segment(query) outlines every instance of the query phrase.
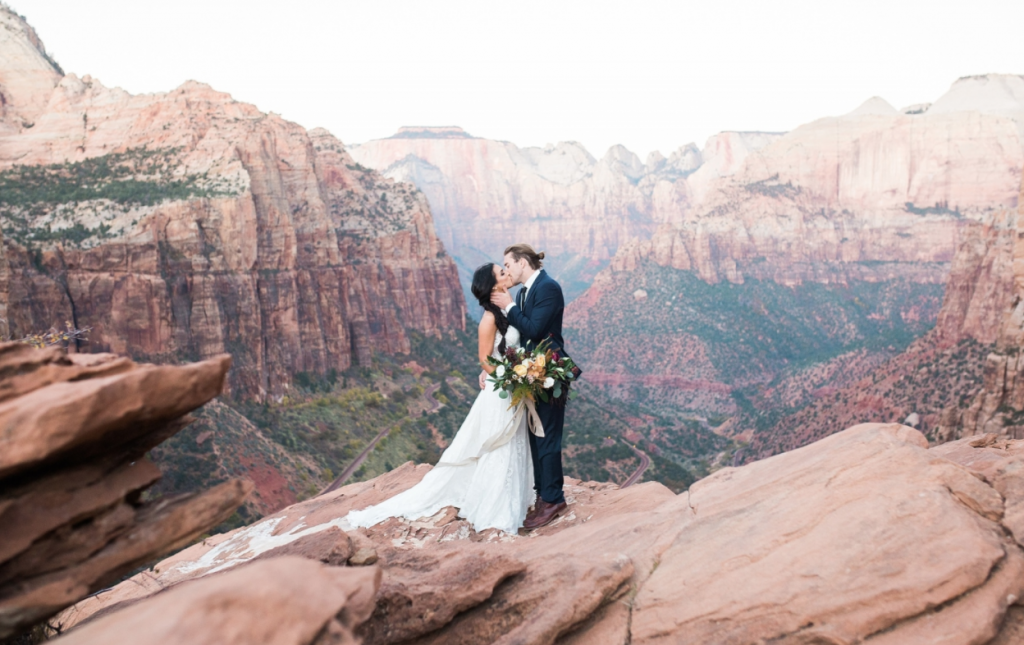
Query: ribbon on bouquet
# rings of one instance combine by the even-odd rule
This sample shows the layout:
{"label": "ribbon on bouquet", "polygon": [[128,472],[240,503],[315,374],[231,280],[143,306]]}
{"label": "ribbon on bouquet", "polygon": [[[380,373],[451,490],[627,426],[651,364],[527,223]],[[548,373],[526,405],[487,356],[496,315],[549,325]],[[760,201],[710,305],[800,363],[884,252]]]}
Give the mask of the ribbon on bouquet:
{"label": "ribbon on bouquet", "polygon": [[524,403],[525,407],[529,414],[527,418],[529,431],[539,438],[545,437],[545,435],[542,422],[536,410],[535,402],[530,399],[526,399]]}

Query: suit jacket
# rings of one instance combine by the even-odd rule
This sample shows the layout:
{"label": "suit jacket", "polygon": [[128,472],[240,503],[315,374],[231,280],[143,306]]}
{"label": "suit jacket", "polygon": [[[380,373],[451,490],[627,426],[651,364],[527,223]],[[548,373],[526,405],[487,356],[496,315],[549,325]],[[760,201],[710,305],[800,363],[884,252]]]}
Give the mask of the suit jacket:
{"label": "suit jacket", "polygon": [[522,305],[511,308],[507,316],[509,323],[519,330],[524,346],[531,351],[543,340],[548,339],[552,348],[564,352],[564,341],[562,335],[562,322],[564,307],[564,299],[560,285],[542,269],[527,294],[526,300]]}

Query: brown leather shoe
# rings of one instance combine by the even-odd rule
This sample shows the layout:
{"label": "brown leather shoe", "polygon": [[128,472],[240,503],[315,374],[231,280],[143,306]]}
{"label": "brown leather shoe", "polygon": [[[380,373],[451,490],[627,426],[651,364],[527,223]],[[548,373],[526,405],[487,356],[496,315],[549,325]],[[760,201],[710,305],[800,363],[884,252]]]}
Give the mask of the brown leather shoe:
{"label": "brown leather shoe", "polygon": [[536,529],[545,526],[555,519],[568,506],[565,502],[554,504],[543,502],[543,508],[531,518],[527,518],[524,524],[524,528],[528,530]]}
{"label": "brown leather shoe", "polygon": [[538,497],[536,502],[533,508],[528,512],[524,521],[524,526],[526,522],[530,522],[532,518],[535,518],[537,514],[541,512],[548,504],[542,499]]}

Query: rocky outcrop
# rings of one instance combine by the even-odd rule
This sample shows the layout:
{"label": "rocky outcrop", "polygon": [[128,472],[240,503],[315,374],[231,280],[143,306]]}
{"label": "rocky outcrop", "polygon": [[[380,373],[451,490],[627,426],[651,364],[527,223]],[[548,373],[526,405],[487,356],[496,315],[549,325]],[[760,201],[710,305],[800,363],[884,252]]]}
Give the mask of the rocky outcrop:
{"label": "rocky outcrop", "polygon": [[[654,482],[628,488],[568,481],[568,514],[527,537],[475,532],[450,509],[417,521],[395,520],[349,533],[354,549],[375,554],[382,577],[373,612],[354,632],[368,643],[797,643],[820,642],[909,643],[1006,643],[1019,628],[1017,603],[1024,593],[1024,553],[1017,538],[1018,508],[1024,501],[1019,462],[1024,456],[1024,442],[999,440],[965,441],[929,450],[923,435],[906,426],[869,424],[855,427],[803,448],[740,468],[725,468],[678,496]],[[94,643],[162,607],[185,606],[187,591],[220,579],[227,598],[241,592],[227,588],[228,578],[265,563],[247,564],[268,551],[336,529],[343,514],[393,495],[420,480],[428,468],[406,465],[373,481],[355,484],[294,506],[243,530],[205,540],[122,584],[85,601],[61,616],[71,628],[67,641],[87,632]],[[209,621],[215,634],[239,620],[229,611]],[[276,580],[249,575],[253,587],[273,589]],[[369,575],[349,558],[348,576]],[[287,610],[267,602],[269,615]]]}
{"label": "rocky outcrop", "polygon": [[0,49],[3,53],[4,64],[0,66],[0,130],[30,128],[46,107],[61,71],[60,67],[48,55],[42,42],[32,27],[22,17],[15,14],[5,5],[0,5]]}
{"label": "rocky outcrop", "polygon": [[72,645],[124,643],[184,643],[218,645],[226,643],[261,643],[269,645],[304,645],[310,643],[341,645],[355,645],[354,628],[365,621],[373,610],[376,590],[380,583],[380,571],[373,568],[355,570],[330,567],[293,556],[273,559],[227,573],[186,583],[141,605],[133,610],[98,619],[68,635],[62,642]]}
{"label": "rocky outcrop", "polygon": [[965,228],[952,265],[941,310],[938,315],[935,334],[937,342],[949,345],[966,338],[972,338],[988,345],[999,340],[1005,316],[1011,308],[1015,292],[1014,253],[1016,243],[1018,213],[1011,210],[1005,210],[995,214],[991,221]]}
{"label": "rocky outcrop", "polygon": [[151,449],[190,423],[187,413],[220,394],[230,362],[226,356],[191,365],[167,366],[140,365],[109,354],[68,355],[61,349],[36,350],[19,343],[0,344],[0,527],[0,639],[46,618],[161,555],[185,545],[232,514],[252,487],[236,479],[197,494],[145,501],[142,494],[160,477],[160,471],[145,455]]}
{"label": "rocky outcrop", "polygon": [[[465,310],[454,265],[436,235],[427,201],[410,185],[394,182],[356,165],[339,141],[323,130],[310,131],[192,81],[171,92],[137,96],[49,67],[50,93],[29,124],[10,121],[0,132],[0,211],[5,223],[10,325],[15,336],[65,322],[92,327],[88,350],[118,352],[162,361],[201,358],[229,351],[236,362],[228,380],[234,395],[259,398],[282,395],[297,372],[321,374],[369,361],[372,352],[408,352],[408,328],[432,335],[463,326]],[[45,83],[35,80],[30,87],[2,80],[41,75],[46,54],[27,37],[30,27],[4,8],[0,18],[22,31],[6,31],[0,52],[0,81],[11,105],[35,105]]]}
{"label": "rocky outcrop", "polygon": [[940,433],[942,439],[989,433],[1005,434],[1015,438],[1024,438],[1024,363],[1019,356],[1024,343],[1024,304],[1020,301],[1024,292],[1024,243],[1021,239],[1020,229],[1024,215],[1024,199],[1018,208],[1001,214],[990,226],[979,227],[961,247],[958,258],[961,269],[951,280],[940,323],[940,331],[947,337],[966,336],[995,343],[994,351],[987,356],[984,368],[984,381],[980,391],[967,410],[949,410]]}

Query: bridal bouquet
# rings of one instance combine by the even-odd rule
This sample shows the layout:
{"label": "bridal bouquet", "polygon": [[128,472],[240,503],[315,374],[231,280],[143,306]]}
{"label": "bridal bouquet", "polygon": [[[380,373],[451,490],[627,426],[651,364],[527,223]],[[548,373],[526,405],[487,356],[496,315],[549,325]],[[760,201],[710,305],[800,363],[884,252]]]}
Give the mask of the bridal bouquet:
{"label": "bridal bouquet", "polygon": [[562,353],[551,349],[546,339],[531,352],[523,348],[508,348],[500,359],[489,358],[489,363],[495,366],[495,370],[489,379],[502,399],[511,399],[510,407],[515,406],[525,401],[533,405],[538,400],[548,403],[553,401],[563,403],[570,398],[570,385],[579,376],[580,371],[571,358]]}

